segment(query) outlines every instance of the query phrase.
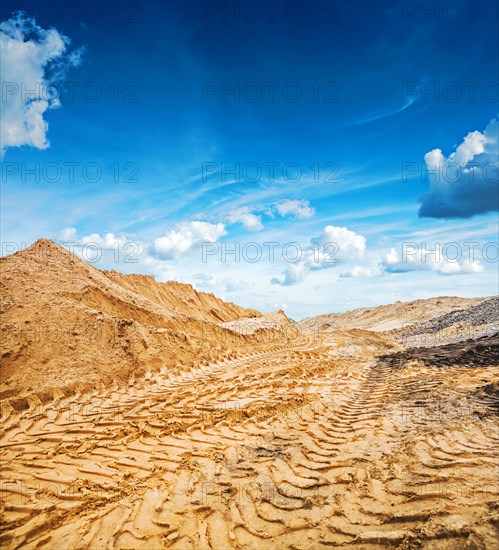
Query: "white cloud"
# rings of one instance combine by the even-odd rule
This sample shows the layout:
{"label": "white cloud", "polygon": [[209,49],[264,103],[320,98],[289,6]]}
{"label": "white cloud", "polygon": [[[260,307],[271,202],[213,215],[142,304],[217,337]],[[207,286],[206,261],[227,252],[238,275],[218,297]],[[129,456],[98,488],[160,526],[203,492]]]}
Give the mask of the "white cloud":
{"label": "white cloud", "polygon": [[239,292],[246,289],[250,286],[249,280],[246,278],[237,278],[231,277],[233,278],[227,278],[224,280],[225,286],[225,290],[228,292]]}
{"label": "white cloud", "polygon": [[302,252],[300,259],[295,262],[289,262],[281,277],[271,279],[271,283],[286,286],[294,285],[303,281],[309,272],[336,267],[364,257],[366,248],[366,238],[345,227],[327,225],[319,237],[311,240],[312,245]]}
{"label": "white cloud", "polygon": [[65,242],[72,242],[76,241],[77,236],[77,232],[76,228],[72,227],[69,227],[64,229],[58,234],[57,239],[58,241]]}
{"label": "white cloud", "polygon": [[380,271],[378,267],[377,269],[368,268],[361,266],[354,266],[354,267],[341,273],[339,278],[367,278],[374,277],[380,275]]}
{"label": "white cloud", "polygon": [[307,266],[303,263],[298,264],[289,264],[287,268],[283,272],[281,277],[276,277],[271,279],[271,284],[285,286],[289,286],[297,284],[303,281],[308,271]]}
{"label": "white cloud", "polygon": [[492,119],[483,133],[476,131],[468,133],[456,150],[446,158],[441,149],[437,148],[430,151],[424,156],[430,182],[430,191],[421,199],[422,205],[419,211],[419,217],[448,218],[465,218],[478,214],[498,210],[499,198],[498,174],[499,170],[499,124],[498,119]]}
{"label": "white cloud", "polygon": [[35,24],[35,20],[18,11],[11,19],[0,23],[0,53],[2,60],[0,67],[0,78],[2,82],[2,117],[0,127],[1,141],[0,152],[2,156],[8,147],[16,147],[27,145],[42,149],[50,147],[47,138],[48,124],[43,118],[46,111],[60,106],[60,102],[50,85],[65,74],[67,67],[78,65],[81,59],[81,49],[68,55],[67,50],[70,40],[55,29],[45,30]]}
{"label": "white cloud", "polygon": [[87,245],[94,244],[104,249],[110,249],[117,246],[121,246],[123,247],[128,243],[130,243],[130,241],[124,237],[119,237],[111,233],[107,233],[102,236],[98,233],[95,233],[82,237],[81,242],[83,245]]}
{"label": "white cloud", "polygon": [[184,253],[194,248],[199,248],[203,242],[216,242],[218,239],[226,234],[225,226],[221,223],[213,224],[206,222],[196,221],[190,222],[181,222],[176,227],[167,232],[165,236],[156,238],[154,242],[154,250],[162,257],[166,259],[176,259]]}
{"label": "white cloud", "polygon": [[204,273],[196,273],[192,277],[196,289],[200,290],[213,292],[217,295],[221,292],[236,292],[244,290],[249,287],[249,279],[232,277],[226,278],[218,276],[214,274],[209,275]]}
{"label": "white cloud", "polygon": [[74,253],[78,256],[96,267],[103,269],[112,269],[118,264],[129,264],[127,267],[133,271],[134,266],[136,269],[138,263],[148,259],[147,246],[142,243],[135,241],[124,236],[119,236],[109,232],[102,236],[98,233],[93,233],[79,238],[76,228],[72,227],[68,227],[63,229],[57,236],[56,240],[64,247]]}
{"label": "white cloud", "polygon": [[437,246],[433,251],[429,249],[425,250],[421,248],[415,249],[408,249],[405,253],[400,254],[393,248],[386,254],[381,263],[380,267],[387,273],[400,273],[416,271],[433,271],[443,275],[449,275],[467,273],[479,273],[484,271],[484,266],[477,260],[459,260],[453,261],[440,252]]}
{"label": "white cloud", "polygon": [[222,278],[216,275],[212,274],[210,275],[202,273],[196,273],[192,277],[195,283],[196,288],[203,289],[218,287],[221,287],[222,283]]}
{"label": "white cloud", "polygon": [[365,237],[345,227],[327,225],[324,229],[321,235],[318,239],[313,239],[316,249],[309,256],[309,262],[314,264],[318,263],[324,267],[331,267],[331,264],[350,261],[364,257],[366,246],[366,241]]}
{"label": "white cloud", "polygon": [[256,215],[251,212],[249,208],[245,207],[241,207],[233,210],[229,213],[227,217],[227,221],[229,224],[238,223],[242,223],[246,229],[254,231],[263,229],[264,227],[261,220],[261,217]]}
{"label": "white cloud", "polygon": [[63,229],[57,236],[57,240],[63,244],[75,244],[77,248],[81,248],[87,245],[95,245],[103,249],[110,249],[118,245],[123,246],[133,241],[131,241],[124,236],[118,236],[109,232],[102,236],[98,233],[93,233],[82,237],[78,237],[76,228],[72,227],[68,227]]}
{"label": "white cloud", "polygon": [[275,205],[275,208],[279,214],[283,217],[290,215],[294,216],[298,219],[305,219],[313,217],[315,214],[315,209],[311,206],[309,202],[305,200],[295,200],[285,199]]}

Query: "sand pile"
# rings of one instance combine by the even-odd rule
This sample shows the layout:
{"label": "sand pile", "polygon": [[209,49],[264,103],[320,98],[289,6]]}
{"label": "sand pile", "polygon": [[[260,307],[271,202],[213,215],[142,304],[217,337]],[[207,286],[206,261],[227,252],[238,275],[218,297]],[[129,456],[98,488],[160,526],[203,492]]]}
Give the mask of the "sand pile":
{"label": "sand pile", "polygon": [[440,345],[495,334],[499,331],[499,297],[493,297],[474,305],[448,313],[410,327],[394,334],[399,339],[409,345],[418,346],[425,346]]}
{"label": "sand pile", "polygon": [[363,329],[375,331],[385,331],[401,329],[424,322],[449,313],[475,306],[489,299],[490,297],[478,298],[447,297],[434,298],[418,300],[410,302],[401,302],[370,308],[362,308],[344,313],[323,315],[303,319],[299,324],[303,331],[308,332],[316,330],[327,331],[338,329]]}
{"label": "sand pile", "polygon": [[[1,329],[2,379],[0,390],[0,398],[19,398],[34,392],[43,400],[51,399],[58,388],[68,391],[139,377],[149,370],[155,371],[166,366],[174,372],[199,364],[208,364],[221,358],[234,356],[244,351],[245,346],[268,346],[277,342],[264,327],[254,334],[239,334],[221,327],[221,323],[262,317],[259,312],[224,302],[213,295],[195,291],[191,286],[174,282],[158,283],[153,277],[100,271],[49,240],[41,239],[27,249],[1,260],[2,324]],[[292,326],[286,316],[280,315],[282,327]],[[280,332],[274,326],[271,333]]]}
{"label": "sand pile", "polygon": [[263,314],[253,310],[242,308],[232,303],[225,302],[211,293],[198,292],[191,285],[170,281],[166,283],[158,283],[153,276],[136,274],[128,275],[122,274],[115,271],[104,271],[103,273],[112,281],[136,294],[146,298],[176,316],[185,316],[210,322],[224,322],[245,317],[259,317]]}

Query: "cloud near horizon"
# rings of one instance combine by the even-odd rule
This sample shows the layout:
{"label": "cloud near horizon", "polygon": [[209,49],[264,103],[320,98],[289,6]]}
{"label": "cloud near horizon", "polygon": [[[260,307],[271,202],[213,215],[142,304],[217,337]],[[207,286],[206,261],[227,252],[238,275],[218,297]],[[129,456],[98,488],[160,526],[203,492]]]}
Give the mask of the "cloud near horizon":
{"label": "cloud near horizon", "polygon": [[175,228],[168,231],[165,236],[159,237],[154,240],[154,251],[161,257],[165,259],[177,259],[184,253],[192,249],[201,247],[203,242],[215,242],[227,233],[223,223],[212,224],[208,222],[198,221],[191,221],[189,222],[181,222]]}
{"label": "cloud near horizon", "polygon": [[321,236],[309,240],[311,244],[306,251],[302,252],[300,259],[295,262],[290,262],[280,277],[275,277],[270,280],[273,285],[290,286],[302,282],[310,272],[335,267],[364,257],[366,249],[366,240],[364,236],[356,233],[348,228],[328,225],[323,230]]}
{"label": "cloud near horizon", "polygon": [[381,262],[381,267],[385,273],[404,273],[416,271],[435,271],[442,275],[452,275],[464,273],[479,273],[484,271],[484,267],[479,260],[467,260],[452,261],[442,255],[438,256],[435,252],[419,249],[401,256],[394,248],[391,248]]}

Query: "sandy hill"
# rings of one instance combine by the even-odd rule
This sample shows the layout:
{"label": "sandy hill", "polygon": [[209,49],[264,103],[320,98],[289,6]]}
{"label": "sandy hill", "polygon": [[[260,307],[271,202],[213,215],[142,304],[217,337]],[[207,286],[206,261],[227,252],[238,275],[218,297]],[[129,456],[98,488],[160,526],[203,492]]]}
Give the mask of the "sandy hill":
{"label": "sandy hill", "polygon": [[[82,381],[91,386],[125,380],[165,366],[175,371],[193,364],[206,364],[223,357],[234,355],[234,349],[244,351],[244,347],[270,341],[262,333],[243,335],[226,329],[220,324],[263,317],[259,312],[221,301],[212,294],[198,292],[190,286],[174,282],[158,283],[153,277],[100,271],[49,240],[41,239],[27,249],[0,260],[0,280],[2,300],[1,376],[0,397],[14,397],[35,392],[49,399],[57,388],[74,390],[81,389]],[[283,326],[292,325],[286,316],[280,315]]]}
{"label": "sandy hill", "polygon": [[299,325],[304,332],[311,331],[324,331],[338,329],[363,329],[375,331],[385,331],[399,329],[424,322],[458,310],[462,310],[479,304],[490,298],[435,297],[437,298],[423,299],[410,302],[401,302],[369,308],[363,308],[343,313],[322,315],[315,317],[310,317],[300,321]]}
{"label": "sandy hill", "polygon": [[126,289],[147,299],[176,316],[185,316],[211,322],[226,322],[236,320],[242,317],[260,317],[262,314],[254,310],[242,308],[232,303],[221,300],[213,294],[196,291],[191,285],[171,281],[164,283],[159,283],[150,275],[141,275],[137,274],[127,275],[112,271],[102,271],[110,280]]}

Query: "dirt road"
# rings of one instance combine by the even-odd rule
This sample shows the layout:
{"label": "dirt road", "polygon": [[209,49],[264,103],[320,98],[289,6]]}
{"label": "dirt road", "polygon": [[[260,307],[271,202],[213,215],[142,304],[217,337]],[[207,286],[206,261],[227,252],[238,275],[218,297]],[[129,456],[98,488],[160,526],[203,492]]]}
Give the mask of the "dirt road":
{"label": "dirt road", "polygon": [[498,367],[434,366],[408,362],[405,366],[377,359],[372,346],[385,353],[384,344],[358,338],[353,346],[338,337],[330,337],[324,346],[308,340],[295,347],[275,346],[267,352],[213,365],[204,365],[174,377],[165,370],[125,387],[115,387],[90,394],[67,396],[45,404],[33,400],[28,410],[2,409],[2,530],[0,542],[4,548],[178,549],[295,548],[307,549],[346,545],[361,548],[498,548],[498,446],[497,393],[490,392]]}

